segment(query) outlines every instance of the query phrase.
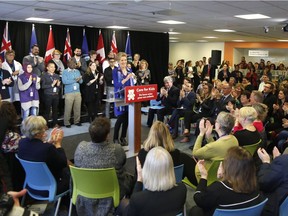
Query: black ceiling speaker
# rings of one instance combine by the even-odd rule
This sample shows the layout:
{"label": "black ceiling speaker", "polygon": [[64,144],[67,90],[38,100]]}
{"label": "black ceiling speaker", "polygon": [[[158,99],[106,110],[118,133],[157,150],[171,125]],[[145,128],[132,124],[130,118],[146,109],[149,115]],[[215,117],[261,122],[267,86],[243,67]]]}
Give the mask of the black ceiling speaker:
{"label": "black ceiling speaker", "polygon": [[288,24],[286,24],[283,28],[283,30],[284,32],[288,32]]}

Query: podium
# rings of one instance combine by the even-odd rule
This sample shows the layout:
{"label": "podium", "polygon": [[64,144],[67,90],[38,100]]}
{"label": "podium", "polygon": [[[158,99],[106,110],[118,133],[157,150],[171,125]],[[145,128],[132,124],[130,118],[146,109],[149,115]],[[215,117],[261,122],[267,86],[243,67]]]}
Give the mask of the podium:
{"label": "podium", "polygon": [[131,154],[132,157],[136,153],[138,153],[141,148],[141,102],[146,101],[153,100],[157,98],[157,87],[159,87],[155,84],[151,84],[153,85],[130,86],[125,87],[124,94],[124,100],[115,99],[115,106],[127,105],[128,103],[128,110],[129,114],[128,121],[128,146],[129,150],[128,154]]}

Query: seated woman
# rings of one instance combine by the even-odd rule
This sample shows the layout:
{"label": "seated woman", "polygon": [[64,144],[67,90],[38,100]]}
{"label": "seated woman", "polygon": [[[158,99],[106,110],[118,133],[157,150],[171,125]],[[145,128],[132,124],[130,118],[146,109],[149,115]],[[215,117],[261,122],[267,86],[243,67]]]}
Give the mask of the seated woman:
{"label": "seated woman", "polygon": [[45,119],[41,116],[29,116],[22,122],[21,129],[22,133],[25,137],[19,141],[19,145],[18,154],[19,158],[30,161],[41,162],[45,162],[53,175],[57,183],[57,194],[66,191],[69,187],[69,183],[70,179],[69,170],[67,164],[67,160],[64,149],[62,148],[63,130],[55,128],[51,134],[51,139],[48,141],[46,141],[47,137],[47,124]]}
{"label": "seated woman", "polygon": [[[111,126],[109,118],[98,117],[90,124],[89,129],[89,133],[91,138],[91,142],[84,141],[80,142],[75,152],[74,158],[75,166],[83,168],[92,168],[96,169],[105,168],[110,168],[114,167],[116,171],[120,188],[120,198],[122,198],[126,195],[131,193],[133,187],[132,180],[133,178],[125,172],[124,168],[126,161],[126,157],[125,153],[123,149],[120,145],[107,142],[108,135],[109,135]],[[113,213],[114,209],[113,202],[112,198],[98,199],[91,199],[79,196],[76,202],[76,207],[78,215],[105,215]]]}
{"label": "seated woman", "polygon": [[[235,119],[230,113],[220,112],[217,117],[215,124],[215,130],[220,138],[215,141],[212,134],[213,126],[208,119],[202,119],[199,124],[200,133],[197,138],[192,152],[193,156],[199,159],[206,159],[206,167],[210,167],[212,160],[223,160],[229,148],[234,146],[238,146],[238,142],[235,136],[231,135],[231,132],[234,125]],[[207,144],[202,147],[202,142],[205,135]],[[191,183],[197,184],[197,182],[193,182]],[[196,177],[199,177],[197,172]],[[193,168],[190,168],[192,172]],[[196,169],[197,170],[197,166]]]}
{"label": "seated woman", "polygon": [[190,215],[202,216],[203,215],[208,216],[213,215],[216,208],[227,209],[235,209],[244,208],[256,205],[263,201],[264,199],[259,192],[257,188],[256,170],[253,159],[250,153],[242,147],[236,146],[229,149],[224,159],[223,164],[220,164],[218,171],[218,177],[222,178],[222,180],[213,183],[207,187],[207,171],[205,167],[205,161],[203,160],[198,161],[197,165],[201,174],[201,178],[194,195],[194,199],[197,205],[191,209]]}
{"label": "seated woman", "polygon": [[273,153],[273,161],[270,160],[270,156],[263,148],[259,148],[257,152],[260,159],[261,159],[262,163],[258,172],[258,180],[260,188],[268,198],[268,200],[261,215],[264,216],[270,216],[279,215],[279,206],[284,200],[287,196],[288,192],[288,173],[287,169],[288,165],[288,155],[286,154],[281,155],[278,149],[274,146]]}
{"label": "seated woman", "polygon": [[[238,115],[236,119],[234,130],[234,135],[237,139],[239,143],[239,146],[250,145],[255,144],[261,141],[261,137],[259,133],[254,125],[254,121],[256,120],[258,115],[256,110],[252,107],[242,107],[239,111]],[[241,126],[238,126],[240,122]],[[262,146],[262,143],[259,145]],[[242,131],[241,129],[242,126]]]}
{"label": "seated woman", "polygon": [[195,163],[193,159],[190,155],[186,154],[175,148],[173,139],[167,127],[164,123],[159,121],[155,121],[152,126],[150,130],[147,138],[144,142],[143,144],[143,148],[139,150],[138,156],[141,166],[143,167],[147,155],[149,151],[155,147],[159,146],[162,147],[167,150],[170,154],[172,158],[174,166],[178,166],[182,164],[184,164],[184,168],[183,177],[187,177],[191,183],[196,181],[194,172],[191,172],[191,167],[195,167]]}
{"label": "seated woman", "polygon": [[[126,207],[124,215],[130,216],[135,215],[139,216],[162,215],[176,215],[182,212],[186,199],[186,193],[187,189],[183,183],[176,183],[175,175],[172,158],[168,152],[164,148],[160,147],[155,147],[149,151],[143,169],[143,171],[139,160],[137,158],[137,170],[138,176],[136,184],[128,206]],[[142,189],[144,185],[145,190]]]}

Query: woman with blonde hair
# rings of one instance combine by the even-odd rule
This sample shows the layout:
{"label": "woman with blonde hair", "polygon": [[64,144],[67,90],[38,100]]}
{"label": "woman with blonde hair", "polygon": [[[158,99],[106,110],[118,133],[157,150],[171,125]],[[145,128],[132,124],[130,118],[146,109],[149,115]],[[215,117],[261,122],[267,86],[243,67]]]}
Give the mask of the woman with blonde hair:
{"label": "woman with blonde hair", "polygon": [[137,85],[148,85],[151,80],[151,74],[149,69],[148,68],[149,65],[147,61],[143,59],[140,62],[139,71],[138,69],[135,73],[137,80]]}
{"label": "woman with blonde hair", "polygon": [[201,178],[194,195],[194,200],[198,206],[192,208],[190,215],[205,216],[212,215],[216,208],[227,209],[236,209],[250,207],[258,204],[264,200],[264,198],[259,192],[257,186],[256,169],[252,155],[242,147],[236,146],[228,150],[223,162],[219,167],[217,176],[222,179],[213,183],[209,186],[207,186],[207,178],[208,176],[207,171],[204,165],[205,161],[200,159],[197,164],[201,175]]}
{"label": "woman with blonde hair", "polygon": [[[137,158],[137,171],[138,175],[136,184],[128,206],[126,207],[124,215],[135,215],[139,216],[158,215],[177,215],[183,212],[183,207],[185,203],[186,199],[186,193],[187,189],[183,183],[176,183],[175,175],[172,158],[168,151],[161,147],[157,146],[150,150],[147,156],[143,169],[142,168],[139,160]],[[144,185],[145,190],[142,189]]]}
{"label": "woman with blonde hair", "polygon": [[250,145],[258,143],[261,141],[261,137],[259,133],[254,125],[254,121],[256,120],[258,115],[256,110],[252,107],[242,107],[239,111],[238,116],[237,114],[235,124],[234,131],[234,135],[237,139],[239,143],[239,146]]}

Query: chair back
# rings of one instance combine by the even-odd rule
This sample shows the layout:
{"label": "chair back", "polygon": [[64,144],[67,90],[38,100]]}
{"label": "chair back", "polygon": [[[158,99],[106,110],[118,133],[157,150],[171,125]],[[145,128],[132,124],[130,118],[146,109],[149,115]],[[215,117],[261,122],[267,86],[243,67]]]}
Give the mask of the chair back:
{"label": "chair back", "polygon": [[152,100],[150,100],[150,106],[153,107],[153,106],[157,106],[161,105],[161,101],[158,101],[154,99]]}
{"label": "chair back", "polygon": [[279,216],[286,216],[288,212],[288,195],[286,198],[280,206],[279,212]]}
{"label": "chair back", "polygon": [[207,184],[208,186],[219,179],[217,177],[217,173],[220,163],[224,160],[213,160],[208,170]]}
{"label": "chair back", "polygon": [[259,146],[262,141],[262,139],[260,139],[257,143],[249,145],[245,145],[241,147],[245,148],[248,152],[249,151],[252,156],[253,156],[255,152]]}
{"label": "chair back", "polygon": [[214,213],[213,216],[260,216],[262,212],[264,206],[268,199],[267,197],[265,200],[258,204],[257,205],[245,208],[237,209],[219,209],[217,208]]}
{"label": "chair back", "polygon": [[180,164],[182,165],[175,166],[174,169],[176,179],[176,183],[182,182],[183,177],[184,165],[185,164]]}
{"label": "chair back", "polygon": [[[20,162],[24,169],[26,174],[25,181],[23,187],[28,189],[28,194],[33,198],[39,200],[49,200],[47,201],[52,202],[54,201],[56,196],[57,184],[55,179],[45,162],[36,162],[24,160],[18,157],[16,153],[16,157]],[[48,196],[39,195],[32,192],[29,188],[39,191],[49,191]],[[29,186],[28,188],[26,187]]]}
{"label": "chair back", "polygon": [[120,192],[118,180],[115,169],[116,168],[98,169],[78,168],[70,165],[70,169],[73,182],[73,186],[72,203],[76,205],[76,200],[78,195],[85,196],[83,197],[94,199],[99,199],[103,198],[112,197],[114,202],[114,207],[117,207],[119,205],[120,197]]}

